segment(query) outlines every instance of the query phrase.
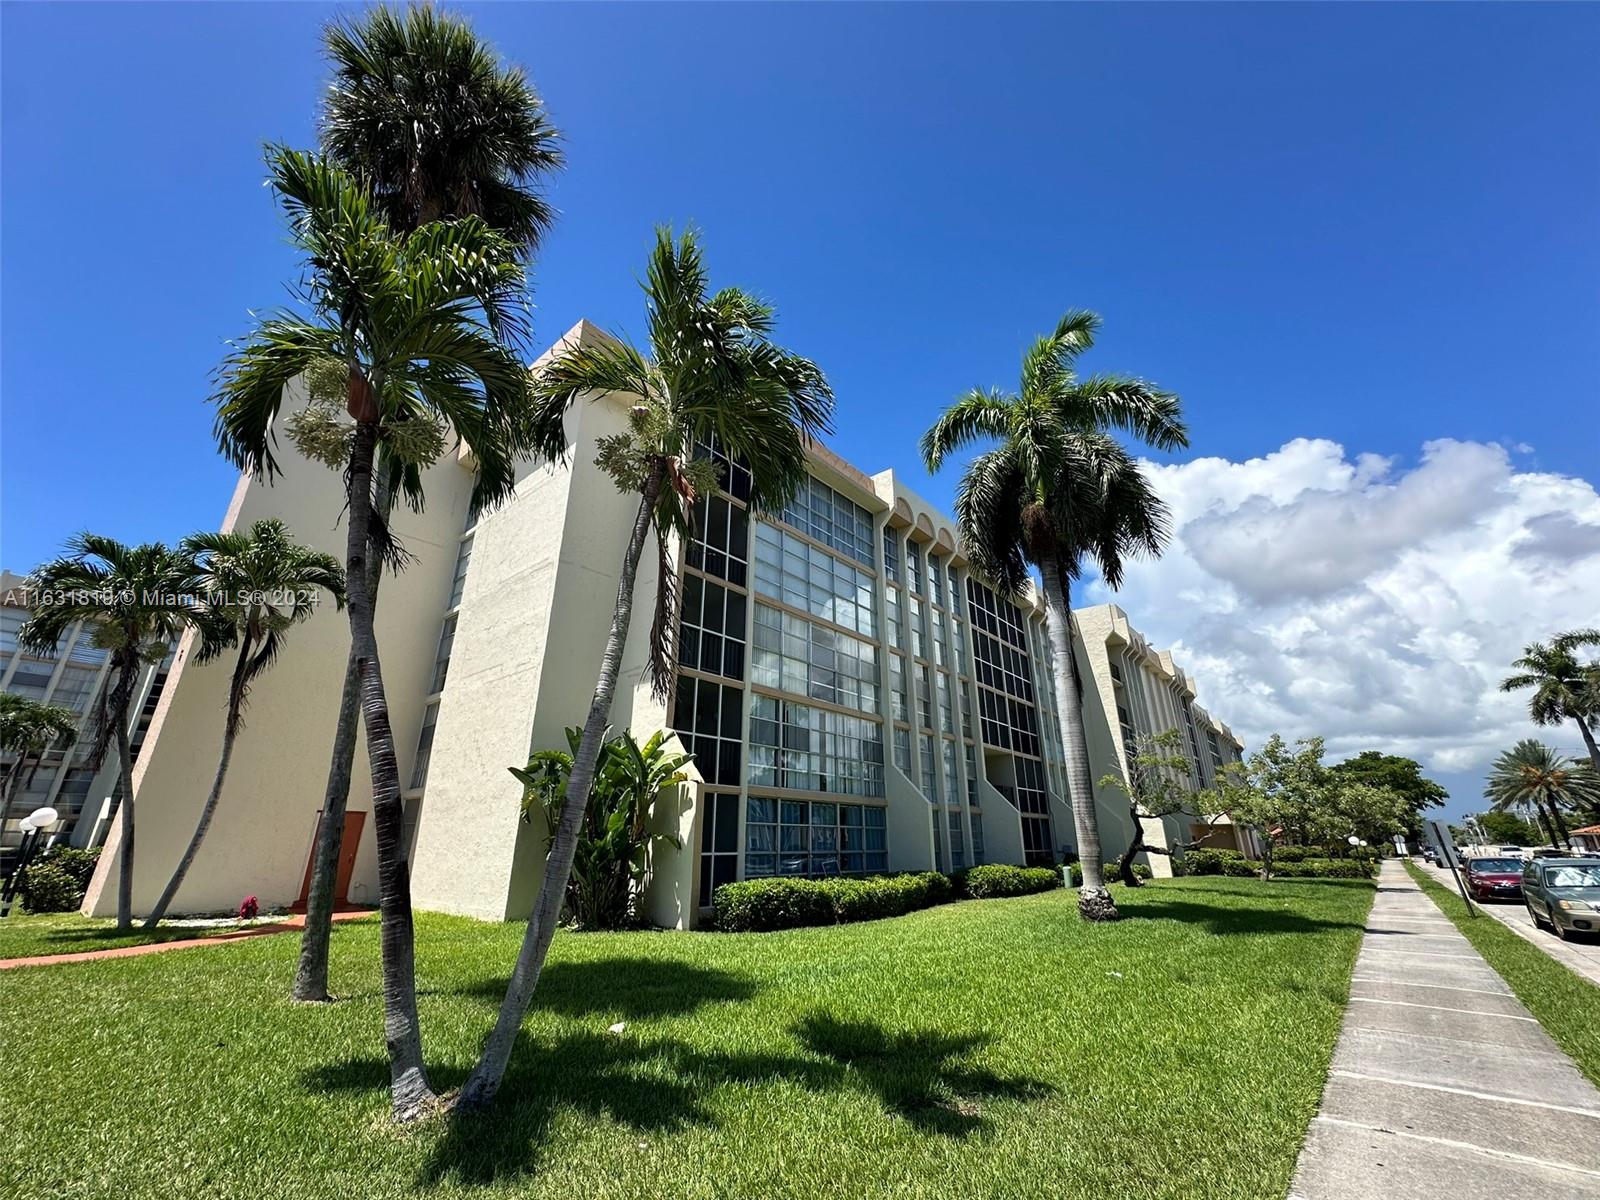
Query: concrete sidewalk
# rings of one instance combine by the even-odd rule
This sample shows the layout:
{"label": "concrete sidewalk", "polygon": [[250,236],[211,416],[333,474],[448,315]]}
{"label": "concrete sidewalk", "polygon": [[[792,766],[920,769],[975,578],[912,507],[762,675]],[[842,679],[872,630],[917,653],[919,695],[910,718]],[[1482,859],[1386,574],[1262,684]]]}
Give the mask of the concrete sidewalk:
{"label": "concrete sidewalk", "polygon": [[1465,938],[1409,878],[1399,863],[1386,860],[1353,974],[1351,996],[1319,1112],[1312,1121],[1290,1194],[1292,1200],[1439,1200],[1499,1200],[1524,1193],[1545,1200],[1591,1200],[1600,1194],[1600,1091],[1585,1079]]}
{"label": "concrete sidewalk", "polygon": [[[1474,906],[1481,912],[1495,919],[1554,959],[1589,981],[1600,986],[1600,937],[1589,936],[1583,941],[1563,941],[1551,932],[1535,927],[1524,902],[1499,901],[1483,902],[1474,901]],[[1419,863],[1439,883],[1454,892],[1458,891],[1456,881],[1447,869]]]}

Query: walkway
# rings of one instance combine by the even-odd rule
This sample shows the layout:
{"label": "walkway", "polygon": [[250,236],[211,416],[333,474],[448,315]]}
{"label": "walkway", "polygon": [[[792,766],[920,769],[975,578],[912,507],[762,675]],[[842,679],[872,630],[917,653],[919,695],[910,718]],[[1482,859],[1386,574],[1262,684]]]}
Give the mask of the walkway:
{"label": "walkway", "polygon": [[1394,860],[1382,864],[1378,890],[1352,977],[1352,992],[1324,1095],[1299,1160],[1290,1200],[1439,1200],[1505,1200],[1507,1196],[1536,1195],[1541,1200],[1591,1200],[1600,1193],[1600,1091],[1585,1079],[1490,967]]}
{"label": "walkway", "polygon": [[[304,914],[297,914],[282,922],[256,925],[229,932],[193,938],[156,942],[98,950],[15,958],[0,960],[0,970],[25,967],[67,964],[137,956],[190,948],[230,943],[251,938],[303,929],[305,921]],[[334,921],[349,920],[369,915],[377,910],[365,909],[336,910],[331,916]]]}
{"label": "walkway", "polygon": [[[1498,901],[1486,903],[1475,902],[1473,907],[1494,918],[1562,964],[1595,984],[1600,986],[1600,937],[1590,936],[1584,941],[1562,941],[1555,934],[1534,926],[1523,902]],[[1440,884],[1459,894],[1456,883],[1450,872],[1443,868],[1424,864],[1424,868]]]}

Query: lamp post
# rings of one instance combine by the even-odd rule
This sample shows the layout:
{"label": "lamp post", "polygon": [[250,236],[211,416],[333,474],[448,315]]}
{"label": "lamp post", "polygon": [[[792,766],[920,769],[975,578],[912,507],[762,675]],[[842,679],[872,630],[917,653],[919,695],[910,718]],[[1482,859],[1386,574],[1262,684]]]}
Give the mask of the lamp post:
{"label": "lamp post", "polygon": [[56,823],[59,818],[57,810],[52,807],[45,806],[34,810],[20,822],[23,838],[16,858],[0,892],[0,917],[8,916],[11,910],[18,884],[24,871],[36,853],[46,828]]}

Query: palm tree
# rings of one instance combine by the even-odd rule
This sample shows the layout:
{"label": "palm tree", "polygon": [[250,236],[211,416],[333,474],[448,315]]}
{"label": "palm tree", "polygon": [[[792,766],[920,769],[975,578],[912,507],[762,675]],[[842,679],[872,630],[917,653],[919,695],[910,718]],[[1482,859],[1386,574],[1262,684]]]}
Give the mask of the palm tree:
{"label": "palm tree", "polygon": [[1138,379],[1119,375],[1076,376],[1076,359],[1092,345],[1101,320],[1093,313],[1074,309],[1063,316],[1053,333],[1037,339],[1023,357],[1019,392],[975,389],[958,398],[925,434],[920,445],[929,472],[936,472],[950,454],[976,442],[1000,443],[971,462],[957,492],[957,519],[975,568],[1008,595],[1022,588],[1032,564],[1042,581],[1054,665],[1053,674],[1083,881],[1079,909],[1087,919],[1114,919],[1117,913],[1103,879],[1102,857],[1081,706],[1081,689],[1071,643],[1070,588],[1088,559],[1111,588],[1119,586],[1126,555],[1159,553],[1167,538],[1167,512],[1137,464],[1109,432],[1112,428],[1133,434],[1160,451],[1188,445],[1177,396]]}
{"label": "palm tree", "polygon": [[[520,69],[500,69],[496,54],[458,17],[422,5],[398,13],[379,6],[348,22],[334,22],[324,29],[324,45],[335,71],[321,119],[321,143],[332,161],[363,180],[394,232],[407,235],[427,220],[475,215],[506,235],[525,254],[533,253],[554,215],[536,188],[540,180],[563,165],[558,135],[535,90]],[[334,893],[358,731],[359,693],[356,660],[353,650],[347,666],[315,849],[300,956],[290,994],[298,1001],[326,1001]],[[397,485],[383,465],[381,447],[379,481],[373,500],[374,517],[386,522]],[[369,601],[376,608],[382,564],[376,555],[369,564]]]}
{"label": "palm tree", "polygon": [[515,349],[523,334],[524,269],[515,246],[476,217],[429,224],[403,237],[392,231],[355,177],[315,156],[273,147],[267,154],[271,180],[307,262],[303,286],[308,315],[285,312],[264,320],[224,362],[216,395],[216,433],[223,453],[240,468],[270,479],[278,472],[272,430],[290,382],[333,357],[346,364],[345,403],[350,422],[318,439],[326,462],[343,458],[348,515],[345,567],[352,646],[358,662],[362,716],[368,748],[378,855],[386,1037],[390,1057],[392,1106],[397,1121],[426,1113],[435,1099],[424,1071],[416,1007],[413,928],[397,763],[371,608],[369,558],[393,549],[387,526],[372,519],[373,474],[380,443],[397,459],[418,468],[438,460],[451,433],[469,450],[476,474],[471,504],[479,512],[511,495],[517,462],[534,450],[555,458],[566,449],[560,421],[538,425],[529,417],[528,376]]}
{"label": "palm tree", "polygon": [[543,422],[555,424],[580,397],[612,393],[634,398],[628,433],[603,439],[596,462],[625,493],[637,493],[639,504],[623,559],[615,607],[591,704],[572,766],[567,796],[546,864],[541,887],[495,1028],[461,1094],[462,1105],[481,1106],[492,1100],[504,1076],[512,1047],[535,988],[560,912],[605,733],[631,615],[635,579],[646,541],[654,528],[658,545],[658,593],[650,646],[650,676],[657,693],[665,696],[672,675],[676,573],[670,559],[670,535],[686,531],[696,496],[716,486],[715,469],[707,462],[685,463],[689,449],[699,440],[715,439],[730,457],[745,460],[752,474],[750,505],[756,511],[781,509],[806,477],[806,446],[830,428],[834,397],[817,365],[771,342],[774,310],[735,287],[710,294],[698,238],[692,231],[675,240],[670,230],[659,229],[644,283],[650,344],[648,353],[618,338],[604,345],[568,349],[537,373],[533,386]]}
{"label": "palm tree", "polygon": [[1529,701],[1530,717],[1538,725],[1558,725],[1569,719],[1576,723],[1586,746],[1591,767],[1600,772],[1600,749],[1593,730],[1600,724],[1600,660],[1581,661],[1576,653],[1579,649],[1600,645],[1600,629],[1576,629],[1556,635],[1549,644],[1534,643],[1525,647],[1523,655],[1512,664],[1520,672],[1503,679],[1499,690],[1506,692],[1532,687],[1534,692]]}
{"label": "palm tree", "polygon": [[1552,845],[1566,844],[1570,849],[1570,840],[1562,814],[1562,809],[1587,807],[1600,803],[1600,774],[1587,764],[1561,755],[1551,748],[1533,739],[1525,739],[1496,759],[1486,782],[1484,794],[1498,811],[1538,812],[1552,834]]}
{"label": "palm tree", "polygon": [[[179,549],[194,558],[202,571],[201,583],[206,603],[238,648],[229,687],[221,753],[215,777],[192,836],[172,876],[146,920],[145,928],[154,928],[163,917],[188,872],[208,830],[219,801],[252,682],[274,662],[289,628],[313,614],[324,589],[344,608],[344,573],[336,557],[295,544],[286,525],[277,519],[257,520],[247,532],[201,533],[186,538]],[[212,657],[228,647],[215,642]]]}
{"label": "palm tree", "polygon": [[55,746],[69,744],[76,735],[79,715],[70,708],[42,703],[16,693],[0,692],[0,752],[15,755],[0,777],[0,835],[6,829],[16,794],[26,780],[31,779],[43,752]]}
{"label": "palm tree", "polygon": [[96,758],[110,736],[116,740],[121,782],[117,929],[131,929],[135,836],[135,802],[128,725],[130,703],[140,669],[145,663],[161,661],[179,635],[190,628],[199,632],[203,653],[217,640],[217,626],[197,596],[197,569],[191,556],[158,543],[130,546],[107,537],[83,532],[69,541],[66,555],[41,565],[30,575],[27,586],[40,600],[18,634],[21,644],[43,654],[53,650],[64,632],[80,619],[95,626],[95,643],[110,652],[113,681],[96,747]]}

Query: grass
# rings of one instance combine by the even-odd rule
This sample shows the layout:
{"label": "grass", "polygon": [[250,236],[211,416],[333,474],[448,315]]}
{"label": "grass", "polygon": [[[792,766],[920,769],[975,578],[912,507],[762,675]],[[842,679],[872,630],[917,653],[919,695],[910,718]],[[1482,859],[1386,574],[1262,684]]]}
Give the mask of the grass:
{"label": "grass", "polygon": [[1463,900],[1408,861],[1405,866],[1413,879],[1458,928],[1588,1078],[1600,1086],[1600,989],[1490,917],[1469,915]]}
{"label": "grass", "polygon": [[0,920],[0,959],[54,955],[116,948],[238,932],[234,927],[188,927],[165,925],[146,932],[136,924],[132,931],[117,933],[114,919],[88,919],[74,913],[58,914],[23,914],[15,913]]}
{"label": "grass", "polygon": [[[498,1105],[488,1116],[398,1130],[387,1124],[376,924],[335,926],[333,986],[345,999],[331,1006],[295,1006],[285,998],[298,944],[292,935],[106,962],[28,968],[1,974],[0,1196],[377,1198],[402,1196],[631,1197],[679,1196],[846,1197],[1282,1197],[1323,1085],[1372,888],[1365,882],[1192,878],[1117,893],[1127,920],[1105,927],[1078,921],[1072,892],[949,905],[891,920],[772,934],[559,934]],[[425,914],[418,918],[419,984],[425,1044],[435,1087],[458,1087],[493,1019],[522,929]]]}

